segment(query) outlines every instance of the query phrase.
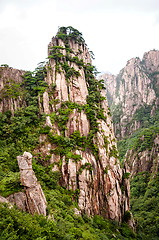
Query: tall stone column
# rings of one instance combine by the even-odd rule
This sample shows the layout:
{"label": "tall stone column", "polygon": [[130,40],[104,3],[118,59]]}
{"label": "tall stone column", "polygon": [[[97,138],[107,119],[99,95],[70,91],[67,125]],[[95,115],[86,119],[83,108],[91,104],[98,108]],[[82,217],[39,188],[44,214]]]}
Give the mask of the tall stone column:
{"label": "tall stone column", "polygon": [[46,210],[47,204],[46,199],[40,184],[37,180],[37,179],[34,172],[32,168],[32,157],[31,153],[27,152],[23,152],[25,153],[21,156],[17,156],[18,163],[20,171],[20,179],[23,186],[25,186],[26,202],[26,207],[29,213],[30,212],[31,214],[35,214],[35,213],[44,215],[45,217],[46,215]]}

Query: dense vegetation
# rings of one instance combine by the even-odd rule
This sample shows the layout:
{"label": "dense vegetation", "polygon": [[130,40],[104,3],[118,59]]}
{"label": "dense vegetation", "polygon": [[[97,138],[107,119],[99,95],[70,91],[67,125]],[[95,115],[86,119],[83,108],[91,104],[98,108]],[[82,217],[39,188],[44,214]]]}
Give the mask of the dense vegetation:
{"label": "dense vegetation", "polygon": [[32,216],[26,213],[20,211],[14,208],[10,209],[4,206],[0,206],[0,239],[5,240],[23,240],[51,240],[55,239],[64,240],[72,240],[76,239],[83,240],[107,240],[114,239],[122,240],[135,239],[135,234],[124,223],[119,227],[117,223],[106,220],[99,216],[94,216],[93,218],[89,218],[85,216],[76,215],[73,213],[72,202],[71,198],[67,195],[54,190],[50,192],[51,199],[53,203],[54,213],[54,217],[49,216],[49,221],[46,217],[40,216]]}
{"label": "dense vegetation", "polygon": [[154,174],[152,175],[148,172],[142,172],[140,173],[139,173],[132,179],[131,184],[131,206],[134,217],[137,223],[137,231],[141,239],[149,240],[147,239],[155,240],[159,239],[159,187],[158,189],[159,183],[159,173]]}
{"label": "dense vegetation", "polygon": [[[39,67],[34,73],[28,72],[24,75],[24,79],[23,83],[19,87],[19,91],[26,94],[22,94],[25,102],[26,106],[19,109],[13,114],[9,111],[4,113],[0,113],[0,195],[6,196],[12,193],[21,189],[19,178],[18,167],[16,159],[16,156],[21,155],[25,151],[32,151],[39,142],[39,138],[40,132],[44,124],[45,116],[39,113],[38,102],[38,94],[42,93],[46,87],[46,83],[44,82],[45,70],[43,67]],[[10,94],[6,96],[11,98]],[[11,84],[10,88],[13,86]]]}
{"label": "dense vegetation", "polygon": [[124,158],[125,154],[128,149],[133,149],[138,152],[141,152],[147,149],[147,150],[151,150],[152,146],[153,146],[154,140],[156,136],[159,132],[159,120],[158,122],[159,117],[158,108],[156,111],[154,115],[150,115],[153,105],[151,106],[143,106],[136,110],[136,112],[133,117],[132,121],[135,120],[140,121],[141,125],[141,127],[137,130],[130,136],[128,136],[118,142],[118,146],[121,160]]}
{"label": "dense vegetation", "polygon": [[80,32],[76,29],[71,26],[67,26],[69,27],[61,27],[58,29],[58,33],[57,33],[56,37],[63,40],[65,43],[68,40],[72,40],[80,44],[85,43],[85,42],[82,36],[82,33]]}

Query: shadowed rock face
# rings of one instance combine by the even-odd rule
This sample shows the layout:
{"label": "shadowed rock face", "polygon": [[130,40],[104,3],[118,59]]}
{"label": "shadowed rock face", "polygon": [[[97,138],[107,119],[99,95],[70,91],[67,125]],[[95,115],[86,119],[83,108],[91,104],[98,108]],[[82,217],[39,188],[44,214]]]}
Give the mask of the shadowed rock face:
{"label": "shadowed rock face", "polygon": [[20,179],[22,184],[25,188],[25,193],[19,193],[19,198],[25,205],[20,203],[20,202],[17,203],[18,200],[18,197],[17,199],[15,194],[14,194],[13,198],[17,200],[15,202],[18,206],[24,210],[25,210],[26,207],[26,210],[32,214],[36,214],[34,213],[45,215],[46,217],[46,200],[43,192],[39,182],[38,182],[34,172],[32,169],[32,156],[30,153],[26,152],[23,152],[25,153],[21,156],[18,156],[17,158],[20,171]]}
{"label": "shadowed rock face", "polygon": [[25,192],[16,192],[18,193],[14,193],[7,197],[7,199],[10,203],[14,205],[14,204],[20,209],[24,211],[28,211],[26,204],[27,200]]}

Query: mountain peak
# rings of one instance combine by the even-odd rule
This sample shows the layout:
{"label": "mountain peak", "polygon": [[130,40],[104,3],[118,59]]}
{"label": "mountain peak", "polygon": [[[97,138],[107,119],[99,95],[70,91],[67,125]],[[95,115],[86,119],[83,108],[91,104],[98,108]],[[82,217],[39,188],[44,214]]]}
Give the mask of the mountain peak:
{"label": "mountain peak", "polygon": [[[20,95],[14,98],[9,93],[14,89],[15,84],[11,85],[2,100],[3,104],[8,100],[11,106],[17,106],[17,108],[13,108],[12,114],[15,118],[9,114],[11,123],[10,128],[18,121],[12,132],[14,138],[16,134],[16,142],[19,140],[21,148],[27,150],[27,146],[31,146],[26,142],[36,138],[25,138],[24,125],[28,135],[33,134],[35,130],[37,138],[33,146],[32,143],[32,154],[40,166],[50,168],[52,172],[60,176],[59,182],[62,187],[74,192],[80,212],[89,215],[101,215],[107,218],[121,222],[124,216],[125,212],[129,210],[129,180],[124,178],[125,168],[121,168],[118,158],[118,153],[109,109],[106,98],[105,89],[103,81],[96,79],[97,72],[96,68],[92,65],[92,52],[89,51],[81,33],[77,30],[69,26],[59,28],[57,35],[53,37],[48,47],[48,63],[44,66],[40,66],[34,73],[28,72],[21,77],[19,85],[16,85]],[[14,76],[14,83],[18,80]],[[0,79],[4,79],[2,75]],[[2,91],[5,87],[4,83]],[[6,105],[5,111],[8,109]],[[18,114],[15,110],[19,110]],[[17,148],[17,143],[14,144]],[[12,118],[14,122],[12,125]],[[17,130],[19,126],[20,130]]]}

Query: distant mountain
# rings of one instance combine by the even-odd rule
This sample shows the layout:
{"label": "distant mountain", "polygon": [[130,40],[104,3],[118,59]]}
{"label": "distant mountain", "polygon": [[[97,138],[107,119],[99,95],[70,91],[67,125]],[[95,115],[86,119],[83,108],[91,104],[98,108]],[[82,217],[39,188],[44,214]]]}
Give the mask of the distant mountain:
{"label": "distant mountain", "polygon": [[158,239],[158,225],[157,220],[159,216],[158,209],[159,192],[158,188],[159,178],[159,51],[155,50],[148,51],[150,52],[145,53],[142,60],[138,58],[134,58],[128,61],[126,66],[122,69],[118,75],[114,76],[109,74],[105,74],[101,76],[105,81],[108,101],[112,112],[115,134],[118,139],[118,147],[121,160],[126,162],[131,176],[131,208],[136,219],[139,223],[138,227],[138,231],[143,233],[143,239]]}
{"label": "distant mountain", "polygon": [[117,76],[109,74],[105,74],[101,76],[105,81],[106,86],[107,90],[107,98],[113,114],[114,123],[115,131],[117,138],[122,138],[131,134],[136,130],[146,124],[144,120],[141,115],[143,114],[143,117],[153,116],[155,111],[158,107],[159,85],[159,51],[153,50],[145,53],[142,60],[138,58],[134,58],[128,61],[126,66],[120,72]]}

